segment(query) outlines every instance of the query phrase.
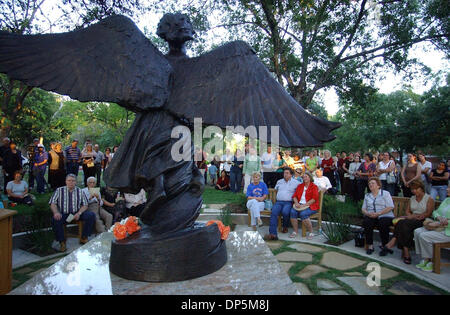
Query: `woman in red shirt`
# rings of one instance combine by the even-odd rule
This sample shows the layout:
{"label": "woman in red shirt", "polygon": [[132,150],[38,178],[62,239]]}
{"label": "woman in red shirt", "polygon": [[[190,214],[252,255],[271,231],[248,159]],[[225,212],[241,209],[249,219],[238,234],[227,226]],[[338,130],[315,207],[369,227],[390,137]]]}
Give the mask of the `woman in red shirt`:
{"label": "woman in red shirt", "polygon": [[313,178],[312,173],[306,172],[303,176],[303,183],[297,186],[297,188],[293,196],[292,196],[294,204],[290,214],[291,222],[294,230],[290,237],[295,238],[298,233],[298,223],[297,218],[299,218],[303,221],[304,219],[308,231],[307,236],[308,239],[312,239],[313,235],[312,230],[312,225],[309,217],[314,214],[319,210],[319,190],[317,186],[313,182]]}
{"label": "woman in red shirt", "polygon": [[218,190],[230,190],[230,182],[229,178],[224,170],[222,170],[221,175],[219,178],[215,187]]}
{"label": "woman in red shirt", "polygon": [[330,181],[332,187],[336,187],[336,181],[334,171],[335,173],[336,167],[336,166],[329,150],[325,150],[324,153],[324,158],[321,163],[321,167],[323,170],[323,175],[327,177]]}

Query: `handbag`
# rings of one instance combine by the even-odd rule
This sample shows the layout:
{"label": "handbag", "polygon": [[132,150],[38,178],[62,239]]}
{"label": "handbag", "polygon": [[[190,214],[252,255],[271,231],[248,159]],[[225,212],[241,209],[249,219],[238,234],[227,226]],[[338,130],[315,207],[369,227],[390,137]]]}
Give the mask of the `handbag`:
{"label": "handbag", "polygon": [[[386,180],[388,184],[392,184],[397,183],[397,177],[395,173],[395,171],[391,171],[393,172],[389,172],[386,177]],[[389,164],[390,166],[390,163]]]}
{"label": "handbag", "polygon": [[265,209],[271,210],[273,206],[273,204],[271,200],[269,199],[265,200],[264,199]]}
{"label": "handbag", "polygon": [[445,228],[441,225],[439,221],[435,221],[429,218],[427,218],[423,223],[424,228],[428,230],[429,231],[434,231],[439,232],[444,231]]}

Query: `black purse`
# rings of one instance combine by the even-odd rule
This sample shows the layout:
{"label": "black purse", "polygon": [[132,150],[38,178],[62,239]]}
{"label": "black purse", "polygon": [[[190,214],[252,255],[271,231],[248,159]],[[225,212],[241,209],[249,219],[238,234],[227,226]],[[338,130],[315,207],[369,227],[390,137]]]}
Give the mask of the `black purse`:
{"label": "black purse", "polygon": [[355,241],[355,247],[364,247],[365,243],[365,240],[364,229],[361,229],[353,232],[355,235],[354,239]]}

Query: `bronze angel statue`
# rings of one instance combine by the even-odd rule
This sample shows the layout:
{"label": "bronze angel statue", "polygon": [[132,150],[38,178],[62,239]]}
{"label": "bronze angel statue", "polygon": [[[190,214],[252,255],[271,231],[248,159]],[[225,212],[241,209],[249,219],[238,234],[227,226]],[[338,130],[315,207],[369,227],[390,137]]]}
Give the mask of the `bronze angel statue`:
{"label": "bronze angel statue", "polygon": [[[170,52],[165,56],[151,43],[129,18],[119,15],[111,16],[87,28],[59,34],[31,35],[0,34],[0,72],[29,85],[69,96],[80,101],[95,101],[114,102],[136,113],[136,117],[104,175],[104,179],[108,186],[126,192],[137,193],[143,188],[148,192],[149,198],[141,215],[149,235],[156,240],[170,240],[192,232],[201,207],[204,181],[193,160],[174,161],[171,157],[171,147],[178,139],[171,139],[171,130],[177,125],[185,125],[191,128],[195,117],[201,117],[205,125],[214,125],[224,128],[228,126],[279,126],[279,145],[289,147],[318,146],[335,138],[330,133],[338,124],[310,115],[298,104],[272,76],[249,45],[241,41],[231,42],[195,58],[189,58],[185,52],[185,42],[193,39],[195,32],[187,16],[177,13],[164,15],[158,26],[157,34],[169,44]],[[189,247],[191,270],[195,265],[195,247],[204,247],[205,252],[198,253],[197,268],[208,269],[206,261],[211,260],[219,245],[209,240],[205,243],[174,245]],[[174,270],[166,270],[164,276],[142,278],[147,281],[190,278],[180,274],[191,272],[183,269],[178,277],[167,275]],[[165,262],[160,261],[159,268],[166,269]],[[191,242],[200,242],[198,236]],[[133,256],[132,249],[125,254]],[[140,265],[139,270],[146,269]]]}

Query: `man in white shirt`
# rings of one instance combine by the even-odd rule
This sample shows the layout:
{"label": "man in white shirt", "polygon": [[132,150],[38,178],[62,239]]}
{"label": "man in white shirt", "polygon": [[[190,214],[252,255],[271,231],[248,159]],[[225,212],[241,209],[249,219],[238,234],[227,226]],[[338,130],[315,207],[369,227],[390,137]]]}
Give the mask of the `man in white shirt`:
{"label": "man in white shirt", "polygon": [[263,180],[269,188],[273,188],[275,184],[273,181],[274,175],[273,162],[275,158],[275,154],[272,152],[272,148],[273,147],[269,146],[267,148],[267,152],[263,153],[261,157],[261,169],[263,173]]}
{"label": "man in white shirt", "polygon": [[277,193],[276,203],[272,206],[271,214],[269,230],[269,234],[264,237],[265,240],[278,240],[277,234],[278,216],[282,214],[283,222],[283,226],[282,233],[287,233],[290,220],[290,212],[292,208],[292,197],[294,194],[297,187],[300,183],[293,178],[294,171],[289,168],[284,168],[283,179],[278,180],[275,186]]}
{"label": "man in white shirt", "polygon": [[325,176],[323,176],[323,172],[321,169],[317,169],[315,172],[314,183],[315,184],[317,185],[320,191],[327,192],[334,195],[336,193],[332,190],[332,186],[330,180]]}
{"label": "man in white shirt", "polygon": [[227,176],[230,176],[230,172],[232,164],[233,159],[233,155],[231,153],[229,149],[226,149],[226,154],[223,154],[221,157],[221,163],[222,169],[225,170]]}

